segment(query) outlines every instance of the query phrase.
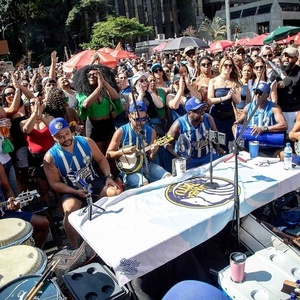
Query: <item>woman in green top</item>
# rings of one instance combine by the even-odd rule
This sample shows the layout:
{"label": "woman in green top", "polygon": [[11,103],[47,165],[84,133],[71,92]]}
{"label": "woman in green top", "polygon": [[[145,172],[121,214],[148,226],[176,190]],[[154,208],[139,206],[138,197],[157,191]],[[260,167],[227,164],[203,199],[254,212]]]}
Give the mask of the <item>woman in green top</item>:
{"label": "woman in green top", "polygon": [[112,112],[114,108],[120,99],[119,98],[118,87],[113,72],[107,67],[100,65],[87,65],[75,73],[73,77],[73,86],[77,93],[75,98],[78,100],[79,116],[85,123],[87,136],[94,140],[97,144],[101,151],[105,154],[111,139],[115,131]]}

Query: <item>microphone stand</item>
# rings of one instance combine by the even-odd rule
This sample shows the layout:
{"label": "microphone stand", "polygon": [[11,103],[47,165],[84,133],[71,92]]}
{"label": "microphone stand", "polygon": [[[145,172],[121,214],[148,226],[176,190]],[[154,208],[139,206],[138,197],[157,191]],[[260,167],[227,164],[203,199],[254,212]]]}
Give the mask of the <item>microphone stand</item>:
{"label": "microphone stand", "polygon": [[213,150],[214,150],[213,146],[213,142],[217,142],[215,139],[215,132],[209,130],[208,137],[210,153],[210,165],[209,169],[210,175],[210,181],[205,183],[205,186],[212,189],[217,189],[219,186],[219,184],[215,182],[213,182],[213,168],[212,164],[213,160]]}
{"label": "microphone stand", "polygon": [[[88,211],[88,217],[91,222],[92,218],[92,213],[93,215],[92,210],[93,206],[97,208],[98,208],[104,212],[105,210],[105,209],[101,207],[94,204],[92,198],[92,191],[91,184],[88,184],[87,187],[83,188],[86,189],[88,191],[86,200],[88,205],[87,207]],[[84,213],[86,210],[87,209],[84,209]]]}
{"label": "microphone stand", "polygon": [[[239,250],[240,248],[240,206],[239,189],[238,178],[239,180],[238,171],[238,156],[240,148],[241,141],[243,134],[247,128],[250,122],[257,110],[260,105],[265,99],[268,95],[267,92],[268,92],[273,81],[269,81],[267,84],[268,86],[263,93],[260,98],[256,103],[255,107],[254,107],[252,112],[243,124],[243,125],[239,134],[233,142],[232,150],[235,158],[234,175],[234,216],[236,220],[236,230],[237,246]],[[266,67],[266,62],[262,71],[262,73],[263,73]],[[253,96],[250,103],[250,106],[253,102]],[[256,89],[255,89],[254,94],[255,96],[256,90]],[[259,79],[258,83],[259,81],[260,83],[260,77]]]}

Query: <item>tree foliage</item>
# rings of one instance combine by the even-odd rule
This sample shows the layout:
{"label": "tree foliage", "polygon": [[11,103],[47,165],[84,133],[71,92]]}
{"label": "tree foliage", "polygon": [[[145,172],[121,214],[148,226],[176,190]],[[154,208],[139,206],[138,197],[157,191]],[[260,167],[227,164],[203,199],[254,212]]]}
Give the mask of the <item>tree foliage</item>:
{"label": "tree foliage", "polygon": [[226,33],[226,25],[224,20],[223,20],[219,17],[215,17],[211,20],[207,18],[205,19],[204,19],[199,28],[198,32],[204,31],[205,32],[210,36],[212,40],[220,40],[225,39]]}
{"label": "tree foliage", "polygon": [[136,18],[129,19],[123,16],[117,17],[109,16],[107,21],[103,22],[95,23],[93,27],[91,42],[87,43],[81,45],[85,49],[89,48],[93,49],[97,49],[104,46],[114,46],[119,42],[125,43],[130,41],[133,37],[135,38],[140,37],[144,37],[150,34],[152,30],[152,27],[144,25],[138,22]]}

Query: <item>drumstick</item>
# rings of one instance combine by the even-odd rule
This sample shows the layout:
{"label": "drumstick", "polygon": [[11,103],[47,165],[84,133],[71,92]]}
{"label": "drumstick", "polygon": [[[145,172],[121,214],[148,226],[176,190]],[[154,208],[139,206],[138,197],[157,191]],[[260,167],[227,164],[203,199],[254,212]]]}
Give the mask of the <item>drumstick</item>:
{"label": "drumstick", "polygon": [[54,271],[60,260],[60,259],[55,262],[52,262],[51,267],[47,269],[45,273],[44,273],[40,279],[33,287],[29,292],[26,297],[25,300],[32,300],[40,289],[41,289],[44,284],[46,280]]}

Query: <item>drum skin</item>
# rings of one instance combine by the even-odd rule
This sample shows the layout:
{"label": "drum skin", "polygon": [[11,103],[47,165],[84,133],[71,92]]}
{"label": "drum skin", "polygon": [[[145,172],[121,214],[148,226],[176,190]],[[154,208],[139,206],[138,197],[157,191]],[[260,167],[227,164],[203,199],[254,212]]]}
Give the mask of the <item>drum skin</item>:
{"label": "drum skin", "polygon": [[[10,282],[1,288],[0,289],[1,300],[2,299],[10,300],[15,299],[25,299],[30,290],[35,286],[41,277],[41,275],[27,275],[18,278]],[[37,293],[34,299],[49,300],[62,300],[67,298],[62,296],[61,292],[56,284],[51,280],[47,279],[41,288]]]}
{"label": "drum skin", "polygon": [[17,278],[20,276],[30,274],[41,274],[45,270],[47,263],[47,258],[44,252],[38,248],[26,245],[16,245],[0,250],[0,287]]}
{"label": "drum skin", "polygon": [[32,238],[33,229],[32,225],[28,222],[21,219],[15,218],[8,218],[6,219],[1,219],[0,222],[0,229],[1,227],[0,236],[0,249],[3,249],[14,245],[18,245],[22,244],[34,246],[34,241]]}

